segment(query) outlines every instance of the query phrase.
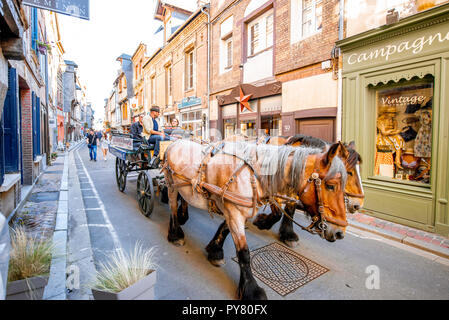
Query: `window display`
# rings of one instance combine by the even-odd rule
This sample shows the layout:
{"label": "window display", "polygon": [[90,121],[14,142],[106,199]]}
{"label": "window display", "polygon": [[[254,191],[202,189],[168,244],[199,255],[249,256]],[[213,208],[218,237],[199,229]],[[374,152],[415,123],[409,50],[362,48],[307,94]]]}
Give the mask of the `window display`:
{"label": "window display", "polygon": [[377,111],[376,123],[377,127],[374,175],[400,180],[417,181],[428,184],[430,183],[430,171],[432,143],[432,110],[433,88],[433,77],[418,82],[410,83],[394,88],[381,88],[376,91]]}

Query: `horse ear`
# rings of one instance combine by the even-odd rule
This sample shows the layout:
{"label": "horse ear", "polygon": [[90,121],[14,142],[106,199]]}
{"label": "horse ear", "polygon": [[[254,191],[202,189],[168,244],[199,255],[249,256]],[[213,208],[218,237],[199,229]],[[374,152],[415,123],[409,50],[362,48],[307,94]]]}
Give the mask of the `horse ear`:
{"label": "horse ear", "polygon": [[355,141],[351,141],[347,147],[350,149],[355,150],[356,148]]}
{"label": "horse ear", "polygon": [[339,156],[342,160],[346,160],[348,158],[349,154],[345,146],[340,142],[336,143],[334,143],[329,149],[326,155],[323,160],[323,161],[326,166],[330,163],[331,163],[333,159],[335,156]]}

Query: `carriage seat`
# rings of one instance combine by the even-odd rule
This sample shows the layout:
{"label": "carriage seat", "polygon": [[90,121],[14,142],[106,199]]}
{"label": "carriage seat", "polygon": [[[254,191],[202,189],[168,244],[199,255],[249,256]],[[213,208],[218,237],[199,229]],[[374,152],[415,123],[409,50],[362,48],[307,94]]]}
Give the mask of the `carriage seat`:
{"label": "carriage seat", "polygon": [[155,146],[155,144],[150,143],[150,144],[140,138],[133,138],[133,147],[134,151],[140,150],[139,149],[140,147],[141,151],[151,150],[154,150]]}

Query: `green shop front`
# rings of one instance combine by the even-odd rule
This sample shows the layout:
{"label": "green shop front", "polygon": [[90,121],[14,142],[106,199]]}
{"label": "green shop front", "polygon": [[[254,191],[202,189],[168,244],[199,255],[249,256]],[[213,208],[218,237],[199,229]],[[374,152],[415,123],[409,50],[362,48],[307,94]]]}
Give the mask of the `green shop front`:
{"label": "green shop front", "polygon": [[363,160],[361,173],[365,195],[364,211],[369,214],[387,220],[448,236],[449,232],[449,153],[449,5],[444,5],[401,20],[394,24],[374,29],[337,42],[341,50],[343,61],[343,97],[342,134],[344,142],[354,140]]}

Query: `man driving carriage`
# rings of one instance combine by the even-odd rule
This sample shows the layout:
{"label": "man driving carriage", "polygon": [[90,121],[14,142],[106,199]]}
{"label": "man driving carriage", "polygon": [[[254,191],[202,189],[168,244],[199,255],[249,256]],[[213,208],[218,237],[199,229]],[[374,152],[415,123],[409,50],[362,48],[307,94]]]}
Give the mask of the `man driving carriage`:
{"label": "man driving carriage", "polygon": [[134,140],[138,147],[142,142],[148,145],[154,144],[154,151],[153,158],[151,162],[152,164],[159,155],[160,145],[160,141],[164,141],[171,140],[170,136],[166,135],[163,131],[159,131],[159,124],[157,120],[159,116],[160,112],[160,108],[157,106],[153,106],[150,110],[150,115],[145,115],[141,114],[136,122],[132,124],[130,132]]}

